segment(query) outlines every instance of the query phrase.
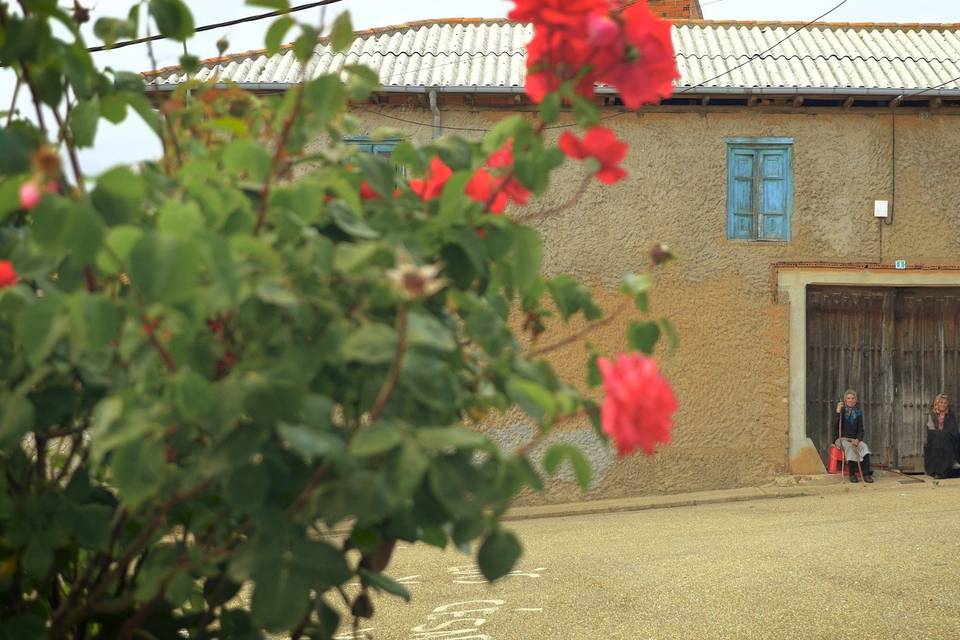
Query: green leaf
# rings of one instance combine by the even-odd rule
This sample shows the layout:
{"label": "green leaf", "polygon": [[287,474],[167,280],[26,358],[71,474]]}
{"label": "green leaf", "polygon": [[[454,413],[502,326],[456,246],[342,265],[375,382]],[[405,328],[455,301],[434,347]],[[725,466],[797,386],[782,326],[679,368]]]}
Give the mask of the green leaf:
{"label": "green leaf", "polygon": [[398,337],[396,332],[392,327],[379,323],[366,323],[349,334],[342,344],[340,349],[341,355],[346,362],[356,362],[375,365],[394,361]]}
{"label": "green leaf", "polygon": [[50,637],[44,620],[39,617],[32,614],[19,614],[11,617],[0,622],[0,640],[45,640]]}
{"label": "green leaf", "polygon": [[9,129],[0,128],[0,175],[6,175],[22,173],[28,170],[30,166],[30,152],[24,137]]}
{"label": "green leaf", "polygon": [[300,540],[293,545],[293,553],[295,560],[295,570],[303,575],[312,588],[323,591],[329,588],[338,586],[348,581],[353,575],[346,561],[342,552],[325,542],[309,540]]}
{"label": "green leaf", "polygon": [[124,503],[131,508],[137,508],[153,495],[162,489],[162,484],[165,468],[165,453],[163,444],[153,438],[139,438],[115,450],[110,465],[113,475],[112,484],[117,488]]}
{"label": "green leaf", "polygon": [[105,96],[100,97],[100,108],[101,116],[105,118],[113,124],[120,124],[126,117],[127,103],[124,96],[120,94]]}
{"label": "green leaf", "polygon": [[78,103],[71,112],[69,122],[72,135],[75,143],[81,147],[87,147],[92,145],[94,141],[96,133],[98,120],[100,115],[98,98],[94,97],[92,99],[86,100]]}
{"label": "green leaf", "polygon": [[595,102],[576,93],[572,100],[572,104],[576,121],[581,126],[585,128],[590,128],[598,123],[600,115],[599,109]]}
{"label": "green leaf", "polygon": [[289,16],[282,16],[272,23],[268,29],[265,38],[265,44],[267,55],[273,55],[279,51],[283,39],[287,32],[295,25],[295,21]]}
{"label": "green leaf", "polygon": [[32,222],[33,239],[42,249],[59,252],[62,248],[62,241],[71,212],[70,205],[65,199],[48,195],[44,197],[33,211]]}
{"label": "green leaf", "polygon": [[354,32],[349,12],[344,11],[337,16],[332,26],[330,37],[330,42],[332,49],[336,52],[340,52],[344,51],[350,47],[354,40]]}
{"label": "green leaf", "polygon": [[653,353],[661,334],[661,328],[654,322],[635,322],[630,325],[627,333],[628,345],[631,350],[637,350],[649,355]]}
{"label": "green leaf", "polygon": [[270,174],[272,161],[271,156],[264,147],[251,140],[245,139],[235,139],[226,145],[223,154],[224,168],[228,171],[239,176],[246,176],[251,180],[258,182],[264,182]]}
{"label": "green leaf", "polygon": [[133,39],[137,37],[137,27],[136,22],[126,19],[121,19],[109,17],[100,17],[94,24],[94,35],[102,41],[109,47],[121,39]]}
{"label": "green leaf", "polygon": [[580,449],[572,444],[553,444],[547,451],[543,460],[544,469],[551,475],[555,475],[561,463],[565,460],[569,460],[580,488],[586,490],[590,488],[592,473],[590,465]]}
{"label": "green leaf", "polygon": [[531,417],[538,422],[542,422],[545,417],[556,412],[557,408],[556,402],[552,393],[541,385],[535,382],[512,376],[507,383],[507,391],[511,399]]}
{"label": "green leaf", "polygon": [[359,428],[353,437],[349,445],[349,450],[352,455],[361,458],[370,457],[382,454],[398,446],[403,441],[403,431],[394,423],[380,421],[368,426]]}
{"label": "green leaf", "polygon": [[132,282],[148,302],[177,302],[190,299],[194,296],[193,286],[198,264],[199,252],[193,243],[170,235],[154,233],[149,233],[140,238],[130,252],[129,269]]}
{"label": "green leaf", "polygon": [[105,552],[109,549],[110,535],[110,524],[114,510],[106,505],[90,503],[92,504],[74,505],[71,510],[72,520],[71,534],[80,547],[99,552]]}
{"label": "green leaf", "polygon": [[198,205],[194,202],[181,202],[171,198],[163,204],[158,214],[157,221],[157,227],[159,231],[189,238],[201,232],[205,227],[205,219]]}
{"label": "green leaf", "polygon": [[91,197],[94,206],[109,226],[113,226],[127,222],[139,222],[139,215],[146,195],[143,178],[126,167],[118,167],[108,171],[99,177]]}
{"label": "green leaf", "polygon": [[250,6],[260,6],[278,10],[285,10],[290,8],[289,0],[247,0],[246,4]]}
{"label": "green leaf", "polygon": [[303,84],[304,98],[304,106],[309,109],[310,116],[322,124],[327,124],[338,114],[342,111],[346,104],[346,91],[338,75],[326,74],[307,82]]}
{"label": "green leaf", "polygon": [[76,203],[73,207],[72,214],[67,221],[64,233],[64,239],[66,247],[71,253],[78,264],[84,265],[91,264],[95,259],[102,246],[104,237],[103,222],[92,207],[83,203]]}
{"label": "green leaf", "polygon": [[253,579],[255,585],[251,603],[251,613],[257,624],[272,632],[288,631],[294,629],[306,614],[309,604],[308,600],[310,585],[308,580],[302,573],[295,570],[295,559],[292,552],[287,551],[281,561],[274,563],[262,562],[254,574]]}
{"label": "green leaf", "polygon": [[302,425],[295,425],[280,423],[278,429],[280,435],[291,450],[303,457],[306,461],[311,462],[317,459],[321,459],[336,462],[342,460],[346,450],[346,445],[340,437],[316,427],[309,427]]}
{"label": "green leaf", "polygon": [[360,568],[357,573],[369,584],[379,590],[388,592],[401,598],[406,602],[410,602],[411,597],[409,591],[402,585],[381,573],[368,570],[364,568]]}
{"label": "green leaf", "polygon": [[318,34],[316,30],[310,26],[301,24],[301,34],[294,43],[293,50],[295,58],[301,63],[306,63],[314,54],[318,39]]}
{"label": "green leaf", "polygon": [[667,337],[671,354],[675,350],[679,343],[679,336],[673,324],[666,318],[661,318],[660,323],[664,333]]}
{"label": "green leaf", "polygon": [[106,348],[117,336],[121,321],[120,310],[107,299],[101,296],[90,295],[84,292],[75,294],[70,301],[71,331],[71,342],[82,350],[89,351],[98,351]]}
{"label": "green leaf", "polygon": [[189,419],[196,419],[208,413],[213,405],[213,391],[212,386],[206,378],[186,368],[178,373],[173,385],[173,399],[175,405],[183,417]]}
{"label": "green leaf", "polygon": [[479,550],[477,559],[480,570],[486,579],[491,582],[509,574],[522,552],[520,543],[512,532],[496,529],[485,539]]}
{"label": "green leaf", "polygon": [[[364,65],[344,65],[343,70],[347,75],[346,88],[351,100],[358,101],[363,101],[367,100],[372,92],[380,88],[381,84],[379,77],[376,72]],[[394,133],[389,136],[378,136],[378,131],[375,130],[370,138],[377,139],[383,139],[387,137],[401,137]]]}
{"label": "green leaf", "polygon": [[489,448],[490,442],[486,435],[460,426],[450,426],[452,427],[429,428],[420,428],[416,430],[416,437],[419,444],[426,449],[436,451],[443,451],[449,449],[464,449],[468,450]]}
{"label": "green leaf", "polygon": [[456,340],[451,330],[442,322],[432,315],[416,311],[411,311],[408,316],[407,325],[407,346],[423,348],[443,353],[450,353],[456,350],[457,346]]}
{"label": "green leaf", "polygon": [[540,271],[543,255],[542,245],[537,231],[528,227],[519,227],[515,230],[514,241],[515,239],[514,254],[515,270],[514,279],[517,287],[523,294],[531,291],[540,280]]}
{"label": "green leaf", "polygon": [[14,445],[19,447],[22,437],[34,427],[35,409],[30,401],[18,395],[12,395],[0,396],[0,443],[4,446]]}
{"label": "green leaf", "polygon": [[646,313],[648,310],[648,292],[653,284],[653,277],[649,274],[626,274],[624,277],[621,291],[626,294],[634,296],[635,301],[635,305],[641,312]]}
{"label": "green leaf", "polygon": [[182,0],[149,0],[149,12],[153,16],[160,34],[179,41],[186,41],[194,33],[194,21],[190,10]]}
{"label": "green leaf", "polygon": [[[142,229],[131,226],[117,226],[110,229],[108,233],[104,244],[109,250],[105,249],[100,251],[97,256],[96,261],[98,268],[107,273],[114,273],[126,268],[129,261],[130,252],[143,235]],[[116,262],[119,258],[120,263]]]}
{"label": "green leaf", "polygon": [[587,320],[595,320],[602,316],[602,312],[593,302],[589,289],[569,276],[564,274],[551,279],[547,283],[547,287],[556,305],[562,316],[566,320],[582,309]]}
{"label": "green leaf", "polygon": [[19,318],[18,329],[18,337],[26,352],[29,360],[34,366],[39,365],[49,354],[57,342],[64,334],[66,330],[66,321],[61,314],[65,299],[60,295],[49,295],[36,301],[25,309]]}
{"label": "green leaf", "polygon": [[559,93],[554,92],[547,95],[541,103],[540,108],[541,118],[545,124],[550,124],[556,121],[559,115],[562,101]]}
{"label": "green leaf", "polygon": [[191,54],[186,53],[180,56],[179,62],[180,66],[186,73],[191,74],[197,72],[200,67],[200,58]]}
{"label": "green leaf", "polygon": [[597,361],[600,355],[594,352],[590,354],[587,365],[587,383],[590,388],[595,388],[602,383],[602,378],[598,366]]}

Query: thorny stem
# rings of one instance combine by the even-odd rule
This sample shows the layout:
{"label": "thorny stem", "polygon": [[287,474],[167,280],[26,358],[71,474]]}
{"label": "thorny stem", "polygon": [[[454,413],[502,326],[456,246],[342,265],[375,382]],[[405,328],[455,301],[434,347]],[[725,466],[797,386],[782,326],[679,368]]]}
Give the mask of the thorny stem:
{"label": "thorny stem", "polygon": [[543,355],[577,342],[586,335],[597,329],[609,324],[628,308],[630,302],[628,300],[621,303],[618,308],[606,317],[590,324],[586,327],[563,339],[553,343],[531,351],[528,356],[534,357]]}
{"label": "thorny stem", "polygon": [[407,331],[408,309],[406,303],[399,306],[396,327],[398,338],[393,364],[387,378],[379,392],[370,413],[371,423],[379,418],[386,406],[398,382],[403,360],[407,345]]}
{"label": "thorny stem", "polygon": [[10,108],[8,112],[5,126],[9,127],[12,121],[16,106],[20,87],[22,83],[18,73],[16,76],[16,82],[13,93]]}

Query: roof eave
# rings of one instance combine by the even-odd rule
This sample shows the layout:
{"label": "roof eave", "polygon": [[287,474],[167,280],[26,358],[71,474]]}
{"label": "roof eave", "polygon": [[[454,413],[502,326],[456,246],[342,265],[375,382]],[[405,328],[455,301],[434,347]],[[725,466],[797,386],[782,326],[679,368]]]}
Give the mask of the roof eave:
{"label": "roof eave", "polygon": [[[960,97],[960,89],[931,89],[918,94],[917,89],[897,88],[843,87],[699,87],[693,88],[679,87],[672,97],[691,96],[738,96],[749,95],[772,96],[809,96],[902,98],[907,99],[915,97]],[[488,86],[466,85],[429,86],[421,85],[385,85],[377,93],[420,94],[432,91],[453,94],[524,94],[526,89],[520,86]],[[294,87],[297,83],[217,83],[218,87],[235,86],[246,91],[265,92],[284,92]],[[160,93],[171,92],[178,87],[179,83],[148,84],[145,88],[148,93]],[[602,95],[617,95],[617,91],[609,87],[596,87],[596,93]]]}

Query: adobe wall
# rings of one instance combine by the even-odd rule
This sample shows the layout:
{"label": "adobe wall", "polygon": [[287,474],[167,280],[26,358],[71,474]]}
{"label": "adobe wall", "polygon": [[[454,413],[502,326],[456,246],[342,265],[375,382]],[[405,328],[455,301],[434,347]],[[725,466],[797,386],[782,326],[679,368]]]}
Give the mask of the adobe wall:
{"label": "adobe wall", "polygon": [[[873,219],[873,200],[892,199],[892,132],[890,112],[756,108],[704,109],[657,107],[604,122],[631,145],[624,166],[631,176],[615,186],[592,185],[574,208],[536,222],[544,236],[547,274],[570,273],[591,286],[599,303],[608,311],[620,303],[617,287],[623,272],[644,270],[652,243],[666,242],[680,258],[662,271],[652,298],[652,315],[669,317],[678,329],[681,343],[672,355],[664,345],[658,356],[681,401],[673,441],[654,457],[636,456],[620,460],[597,443],[587,424],[567,424],[556,438],[575,441],[588,451],[596,472],[595,486],[586,497],[599,498],[734,487],[764,483],[788,468],[789,364],[789,299],[775,300],[775,262],[891,263],[898,258],[924,265],[958,265],[960,178],[960,113],[944,111],[898,111],[896,126],[896,199],[891,226]],[[794,206],[791,243],[734,242],[726,240],[726,136],[794,137]],[[431,138],[432,114],[417,108],[385,108],[383,113],[426,124],[419,126],[358,112],[364,134],[380,126],[396,127],[424,143]],[[583,167],[571,161],[556,175],[548,201],[508,212],[525,216],[569,199],[579,185]],[[443,108],[444,127],[489,128],[508,112],[464,107]],[[554,353],[552,362],[567,380],[583,381],[586,350],[581,342]],[[494,438],[511,448],[530,434],[519,416],[508,416],[486,427]],[[587,337],[604,352],[622,351],[628,315]],[[583,497],[573,484],[561,481],[552,483],[540,501],[568,501]]]}

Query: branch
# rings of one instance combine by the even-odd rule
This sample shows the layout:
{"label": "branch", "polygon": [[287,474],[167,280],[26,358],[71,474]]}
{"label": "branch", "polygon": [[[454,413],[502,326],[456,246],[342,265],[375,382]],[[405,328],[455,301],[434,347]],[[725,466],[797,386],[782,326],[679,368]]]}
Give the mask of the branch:
{"label": "branch", "polygon": [[293,90],[297,92],[292,110],[284,122],[274,153],[271,165],[271,169],[260,192],[261,201],[257,216],[257,222],[253,234],[258,235],[265,222],[267,203],[273,181],[278,173],[282,162],[286,144],[294,123],[299,116],[302,109],[304,97],[303,82],[306,64],[304,63],[301,70],[301,80]]}
{"label": "branch", "polygon": [[9,127],[12,121],[17,102],[19,90],[21,86],[21,79],[19,73],[16,76],[16,82],[9,111],[8,110],[5,126]]}
{"label": "branch", "polygon": [[386,406],[398,382],[402,364],[402,360],[406,350],[406,340],[408,311],[406,303],[402,303],[398,311],[397,326],[398,340],[393,364],[386,380],[380,390],[370,413],[371,423],[379,418]]}
{"label": "branch", "polygon": [[177,368],[174,359],[170,353],[160,342],[155,333],[156,327],[153,321],[145,313],[142,317],[143,327],[148,336],[149,342],[159,354],[168,372],[172,373],[176,372]]}
{"label": "branch", "polygon": [[530,352],[529,356],[534,357],[543,355],[564,347],[576,342],[586,335],[595,330],[609,324],[621,314],[630,304],[629,299],[620,305],[615,311],[608,316],[589,325],[583,329],[563,339]]}
{"label": "branch", "polygon": [[593,175],[587,174],[582,181],[574,195],[569,199],[563,203],[555,207],[534,212],[527,216],[513,216],[521,222],[527,223],[537,219],[561,213],[577,204],[589,187],[592,181]]}
{"label": "branch", "polygon": [[[65,120],[61,118],[57,110],[52,108],[52,112],[60,128],[63,139],[67,146],[68,156],[77,186],[84,194],[86,191],[85,182],[76,150],[76,146],[72,136],[68,130]],[[68,119],[71,111],[68,97],[64,97],[67,103],[67,117]]]}

